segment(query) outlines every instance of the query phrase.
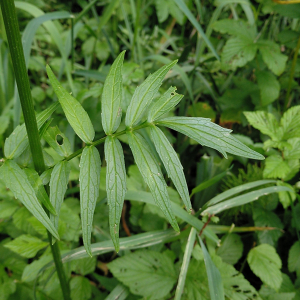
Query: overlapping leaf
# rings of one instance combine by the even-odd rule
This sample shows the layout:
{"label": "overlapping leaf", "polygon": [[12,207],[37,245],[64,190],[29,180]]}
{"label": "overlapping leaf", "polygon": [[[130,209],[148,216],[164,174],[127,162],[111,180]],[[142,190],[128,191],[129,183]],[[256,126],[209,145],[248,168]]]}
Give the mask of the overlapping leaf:
{"label": "overlapping leaf", "polygon": [[148,77],[141,85],[137,87],[134,93],[129,106],[127,110],[126,115],[125,122],[126,126],[131,127],[139,123],[144,113],[149,106],[154,97],[162,83],[163,80],[167,73],[177,62],[176,60],[164,66],[154,73],[148,76]]}
{"label": "overlapping leaf", "polygon": [[62,107],[68,121],[76,133],[85,143],[89,144],[93,141],[95,134],[93,126],[90,119],[88,115],[79,102],[66,91],[57,80],[50,67],[47,64],[46,68],[49,79]]}
{"label": "overlapping leaf", "polygon": [[167,186],[164,179],[158,162],[152,152],[148,144],[144,138],[138,133],[127,132],[130,147],[132,151],[135,161],[142,175],[144,180],[147,184],[154,198],[156,203],[161,209],[174,229],[179,232],[179,229],[175,217],[172,211],[169,196],[166,188]]}
{"label": "overlapping leaf", "polygon": [[150,128],[151,135],[157,151],[164,165],[169,176],[172,180],[188,211],[192,210],[191,202],[190,201],[188,189],[185,177],[182,166],[177,154],[168,140],[164,134],[160,129],[155,126]]}
{"label": "overlapping leaf", "polygon": [[99,195],[100,178],[101,164],[100,156],[98,150],[93,146],[89,146],[84,148],[81,158],[80,163],[80,174],[79,178],[80,182],[80,196],[81,216],[82,226],[83,240],[85,248],[88,254],[92,257],[91,248],[91,234],[93,226],[93,217],[97,199]]}
{"label": "overlapping leaf", "polygon": [[109,208],[109,220],[110,234],[117,252],[119,251],[119,225],[124,201],[126,190],[126,174],[124,156],[122,147],[118,139],[108,136],[105,142],[105,156],[107,164],[106,173],[106,183],[107,197]]}
{"label": "overlapping leaf", "polygon": [[182,117],[170,117],[157,121],[157,124],[161,125],[166,126],[172,129],[180,132],[186,135],[195,140],[202,145],[210,147],[217,150],[223,154],[226,159],[227,157],[226,152],[236,155],[254,159],[265,159],[262,155],[252,150],[246,146],[234,137],[230,135],[231,130],[221,127],[210,121],[210,119],[204,118]]}
{"label": "overlapping leaf", "polygon": [[103,128],[106,134],[110,134],[114,132],[118,127],[120,123],[122,114],[122,110],[120,106],[122,98],[122,69],[125,51],[121,52],[112,65],[104,83],[102,98],[102,122]]}
{"label": "overlapping leaf", "polygon": [[11,160],[7,160],[4,164],[0,169],[0,177],[5,183],[7,187],[11,190],[15,197],[19,199],[30,212],[41,222],[56,239],[60,239],[59,238],[57,231],[55,227],[43,209],[36,196],[33,188],[30,184],[25,173],[15,162]]}

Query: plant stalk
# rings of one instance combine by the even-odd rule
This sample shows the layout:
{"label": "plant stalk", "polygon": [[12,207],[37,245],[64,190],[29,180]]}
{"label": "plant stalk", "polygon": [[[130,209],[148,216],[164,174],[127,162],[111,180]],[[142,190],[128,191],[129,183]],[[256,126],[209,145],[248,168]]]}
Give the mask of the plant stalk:
{"label": "plant stalk", "polygon": [[[9,47],[20,99],[22,109],[26,128],[34,165],[36,171],[40,174],[45,170],[45,165],[39,135],[33,103],[31,95],[30,84],[26,68],[24,55],[19,27],[15,9],[14,0],[5,0],[0,2],[4,23],[7,35],[7,39]],[[62,264],[60,251],[58,247],[58,243],[51,246],[52,253],[63,294],[64,300],[70,300],[70,292],[69,287]],[[48,232],[49,243],[51,244],[52,240],[51,234]]]}

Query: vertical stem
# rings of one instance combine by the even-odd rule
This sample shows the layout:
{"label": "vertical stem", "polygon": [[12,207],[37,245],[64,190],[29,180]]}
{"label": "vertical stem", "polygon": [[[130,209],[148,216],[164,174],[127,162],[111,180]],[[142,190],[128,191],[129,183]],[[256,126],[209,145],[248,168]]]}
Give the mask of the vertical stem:
{"label": "vertical stem", "polygon": [[141,4],[141,0],[137,0],[136,15],[135,21],[134,34],[132,46],[132,54],[135,59],[135,62],[138,62],[138,58],[136,49],[135,49],[137,45],[136,46],[139,30],[139,24],[140,14]]}
{"label": "vertical stem", "polygon": [[[29,142],[35,169],[40,174],[45,170],[45,166],[39,134],[34,109],[31,95],[30,84],[26,68],[25,61],[17,17],[15,11],[14,0],[5,0],[0,2],[4,23],[7,35],[7,38],[12,60],[13,67],[16,79],[22,109]],[[70,300],[70,295],[69,286],[66,278],[61,259],[61,255],[57,243],[51,246],[52,253],[63,293],[64,300]],[[51,234],[48,233],[49,241],[51,245]]]}

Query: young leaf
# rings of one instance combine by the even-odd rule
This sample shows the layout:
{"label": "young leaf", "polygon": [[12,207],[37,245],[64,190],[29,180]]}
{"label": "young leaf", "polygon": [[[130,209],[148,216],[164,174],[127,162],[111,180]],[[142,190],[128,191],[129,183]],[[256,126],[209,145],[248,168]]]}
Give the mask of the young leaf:
{"label": "young leaf", "polygon": [[121,120],[122,112],[121,105],[123,85],[122,87],[122,70],[125,51],[121,52],[112,65],[104,83],[102,98],[102,123],[104,131],[107,135],[113,133],[119,126]]}
{"label": "young leaf", "polygon": [[221,127],[210,121],[211,120],[206,118],[184,117],[169,117],[155,122],[156,124],[166,126],[172,129],[180,132],[190,137],[195,140],[202,145],[210,147],[217,150],[223,154],[226,159],[227,157],[226,152],[236,155],[254,159],[265,159],[262,155],[252,150],[246,146],[234,137],[230,135],[231,130]]}
{"label": "young leaf", "polygon": [[160,129],[155,126],[150,128],[151,135],[157,151],[164,165],[169,176],[172,180],[188,211],[191,212],[192,208],[189,196],[188,188],[182,166],[177,154],[168,140],[164,134]]}
{"label": "young leaf", "polygon": [[183,95],[178,94],[174,91],[176,91],[176,87],[170,87],[153,105],[150,109],[148,115],[148,122],[152,122],[158,119],[163,115],[169,111],[178,104],[183,97]]}
{"label": "young leaf", "polygon": [[87,113],[83,108],[80,103],[65,90],[58,81],[55,76],[50,67],[47,64],[46,68],[49,79],[62,107],[68,121],[76,133],[85,143],[89,144],[93,141],[95,134],[93,126],[89,117]]}
{"label": "young leaf", "polygon": [[[56,229],[58,228],[58,224],[60,211],[61,207],[67,187],[70,170],[69,162],[67,161],[62,161],[55,165],[51,174],[50,183],[50,201],[55,209],[57,214],[56,216],[50,214],[50,218],[54,225]],[[55,242],[55,240],[52,241]]]}
{"label": "young leaf", "polygon": [[123,205],[126,192],[126,174],[124,156],[122,147],[118,139],[108,136],[105,141],[105,156],[107,164],[106,171],[106,183],[107,197],[109,208],[109,216],[110,234],[117,252],[119,251],[119,226]]}
{"label": "young leaf", "polygon": [[142,175],[144,180],[148,186],[154,198],[156,203],[161,209],[174,229],[174,230],[179,231],[179,229],[174,215],[172,211],[169,196],[166,188],[167,186],[164,179],[158,162],[155,157],[152,153],[150,148],[145,139],[138,133],[127,132],[129,144],[131,149],[136,163]]}
{"label": "young leaf", "polygon": [[19,199],[30,212],[41,222],[56,239],[60,239],[56,229],[50,220],[36,197],[34,190],[30,184],[25,173],[14,161],[10,160],[6,160],[2,167],[0,169],[0,177],[4,182],[7,187],[11,190],[15,197]]}
{"label": "young leaf", "polygon": [[164,66],[154,73],[148,76],[148,77],[141,85],[137,87],[134,93],[129,106],[127,110],[126,115],[125,122],[126,126],[131,127],[139,123],[139,122],[143,116],[144,112],[146,111],[161,85],[163,80],[167,73],[177,62],[176,60]]}
{"label": "young leaf", "polygon": [[91,236],[93,225],[93,217],[97,199],[99,195],[100,178],[101,164],[100,156],[98,150],[94,146],[84,147],[81,158],[80,163],[80,173],[79,177],[80,183],[80,198],[81,216],[82,224],[83,242],[86,250],[89,255],[92,256],[91,249]]}

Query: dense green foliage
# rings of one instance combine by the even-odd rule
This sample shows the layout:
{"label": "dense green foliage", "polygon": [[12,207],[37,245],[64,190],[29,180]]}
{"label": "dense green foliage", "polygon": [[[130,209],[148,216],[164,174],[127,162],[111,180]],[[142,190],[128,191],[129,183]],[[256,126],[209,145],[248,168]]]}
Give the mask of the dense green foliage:
{"label": "dense green foliage", "polygon": [[[48,2],[41,0],[15,1],[25,60],[23,64],[8,45],[11,41],[5,17],[0,14],[0,231],[0,299],[146,299],[184,299],[189,300],[212,299],[300,300],[300,207],[299,200],[300,140],[299,63],[297,59],[300,46],[300,4],[278,4],[269,0],[217,0],[213,2],[194,0],[127,0]],[[31,96],[22,92],[26,87],[16,70],[27,68],[36,118],[29,115]],[[41,141],[43,155],[33,145],[32,138]]]}

